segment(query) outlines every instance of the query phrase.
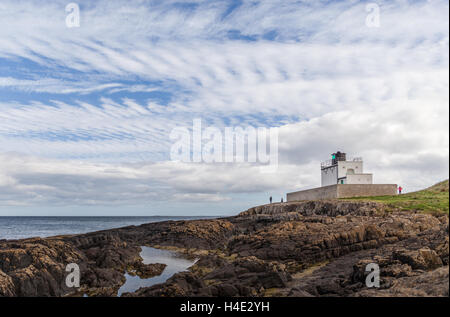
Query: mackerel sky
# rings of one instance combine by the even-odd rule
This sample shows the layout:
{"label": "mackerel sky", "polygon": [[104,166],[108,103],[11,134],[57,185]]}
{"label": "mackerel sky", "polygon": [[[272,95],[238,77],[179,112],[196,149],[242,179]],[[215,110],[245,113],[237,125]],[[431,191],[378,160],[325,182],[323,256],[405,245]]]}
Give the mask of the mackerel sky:
{"label": "mackerel sky", "polygon": [[[406,191],[421,189],[449,177],[449,1],[422,1],[153,1],[74,1],[80,8],[80,26],[68,28],[66,7],[71,1],[30,1],[0,0],[0,215],[221,215],[234,214],[254,205],[266,203],[271,194],[278,201],[286,192],[320,185],[320,162],[338,149],[363,158],[366,172],[374,172],[374,183],[400,183]],[[200,118],[204,127],[279,127],[279,165],[276,174],[262,174],[254,164],[181,163],[170,160],[170,132],[177,127],[191,127],[193,120]],[[366,23],[374,4],[379,10],[379,26]]]}

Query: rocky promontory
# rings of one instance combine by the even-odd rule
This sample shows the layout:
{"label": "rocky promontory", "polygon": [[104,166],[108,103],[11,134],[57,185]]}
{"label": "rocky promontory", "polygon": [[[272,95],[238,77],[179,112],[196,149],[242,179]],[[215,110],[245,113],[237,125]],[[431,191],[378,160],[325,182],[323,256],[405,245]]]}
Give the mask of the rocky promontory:
{"label": "rocky promontory", "polygon": [[[0,240],[0,296],[117,296],[117,291],[125,281],[125,272],[146,278],[160,274],[166,265],[162,263],[144,264],[140,255],[142,245],[177,251],[199,259],[188,271],[175,274],[164,283],[143,288],[124,296],[449,296],[449,232],[448,213],[428,213],[421,210],[396,208],[382,202],[363,200],[325,200],[278,203],[254,207],[236,216],[218,219],[160,222],[77,235],[17,240]],[[78,263],[81,274],[81,286],[75,290],[65,285],[66,272],[65,268],[68,263]],[[375,288],[366,287],[367,267],[372,262],[380,267],[380,286]],[[448,181],[445,188],[448,202]]]}

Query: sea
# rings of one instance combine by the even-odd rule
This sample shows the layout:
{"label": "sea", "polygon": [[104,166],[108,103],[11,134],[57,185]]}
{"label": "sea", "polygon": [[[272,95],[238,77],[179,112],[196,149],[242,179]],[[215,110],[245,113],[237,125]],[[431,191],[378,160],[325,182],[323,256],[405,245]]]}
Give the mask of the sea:
{"label": "sea", "polygon": [[47,237],[59,235],[77,234],[122,227],[133,225],[138,225],[148,223],[174,220],[212,219],[218,217],[198,216],[141,216],[132,217],[128,216],[100,217],[70,217],[66,216],[62,217],[54,216],[44,217],[40,216],[36,217],[28,217],[22,216],[18,217],[10,216],[0,216],[0,239],[20,239],[34,237]]}

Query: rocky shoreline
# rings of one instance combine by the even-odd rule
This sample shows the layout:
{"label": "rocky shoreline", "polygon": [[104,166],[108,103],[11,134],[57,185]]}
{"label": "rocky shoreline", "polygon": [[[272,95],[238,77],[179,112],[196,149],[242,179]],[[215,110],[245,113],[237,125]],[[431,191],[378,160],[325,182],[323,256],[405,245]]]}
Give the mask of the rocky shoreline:
{"label": "rocky shoreline", "polygon": [[[144,264],[140,255],[141,245],[178,251],[200,259],[188,271],[175,274],[164,283],[141,289],[121,296],[376,296],[449,296],[449,232],[448,215],[433,215],[410,211],[387,211],[383,204],[374,202],[329,200],[271,204],[252,208],[236,216],[218,219],[160,222],[77,235],[17,240],[0,240],[0,296],[116,296],[119,288],[125,281],[125,272],[146,278],[161,274],[165,264]],[[81,274],[81,287],[75,291],[65,286],[65,268],[68,263],[78,263]],[[367,273],[365,269],[368,263],[378,263],[381,274],[380,288],[367,288],[365,282]]]}

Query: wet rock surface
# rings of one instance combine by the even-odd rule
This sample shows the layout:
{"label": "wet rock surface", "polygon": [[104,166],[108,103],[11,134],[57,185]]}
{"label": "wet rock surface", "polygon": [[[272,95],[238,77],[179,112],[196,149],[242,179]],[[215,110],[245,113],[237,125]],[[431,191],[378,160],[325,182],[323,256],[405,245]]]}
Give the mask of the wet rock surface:
{"label": "wet rock surface", "polygon": [[144,279],[149,278],[160,275],[163,272],[167,265],[162,263],[148,264],[143,264],[142,262],[138,261],[128,268],[128,274],[132,276],[139,276],[139,277]]}
{"label": "wet rock surface", "polygon": [[[448,296],[448,268],[449,258],[448,215],[437,216],[413,212],[386,212],[382,203],[338,201],[330,200],[272,204],[252,208],[234,217],[217,219],[153,223],[78,235],[54,237],[44,239],[6,240],[0,241],[0,296],[116,296],[118,290],[125,281],[125,272],[145,278],[161,274],[165,267],[163,263],[143,264],[139,254],[142,246],[155,246],[179,251],[200,259],[188,271],[175,274],[164,283],[140,289],[122,296]],[[70,263],[78,263],[81,273],[81,287],[75,290],[65,287],[66,267]],[[380,269],[380,288],[368,288],[365,283],[369,272],[365,269],[369,263],[376,263]]]}

